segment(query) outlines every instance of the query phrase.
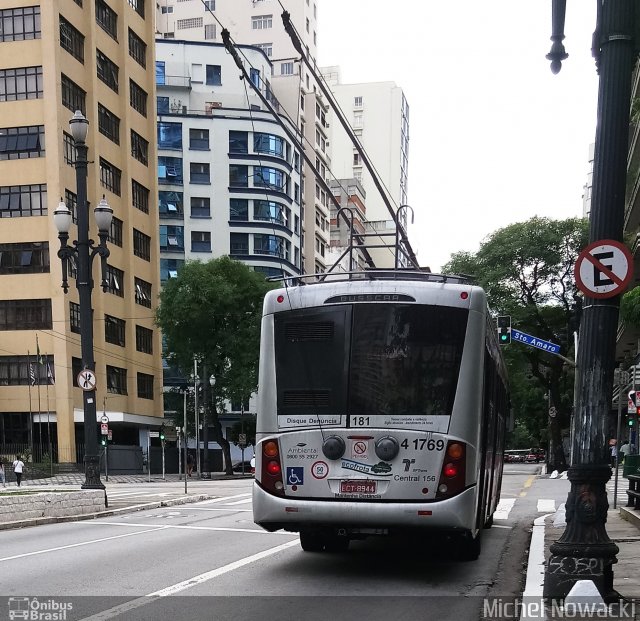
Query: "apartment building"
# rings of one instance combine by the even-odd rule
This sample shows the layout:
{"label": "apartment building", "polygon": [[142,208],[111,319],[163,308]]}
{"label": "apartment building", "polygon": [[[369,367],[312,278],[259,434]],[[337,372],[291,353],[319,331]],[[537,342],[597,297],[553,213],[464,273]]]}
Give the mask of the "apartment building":
{"label": "apartment building", "polygon": [[[73,265],[68,295],[61,288],[61,264],[56,254],[60,244],[51,214],[62,198],[76,216],[75,151],[68,124],[76,109],[88,118],[88,188],[90,236],[98,240],[92,209],[104,195],[115,214],[109,237],[108,292],[100,290],[99,260],[94,262],[93,319],[97,388],[98,417],[107,413],[115,444],[146,445],[146,430],[163,416],[160,337],[152,319],[159,288],[158,214],[154,203],[157,193],[154,55],[154,8],[152,0],[4,0],[0,5],[0,218],[0,328],[3,332],[0,356],[0,447],[30,447],[36,459],[52,447],[54,459],[63,462],[82,461],[83,398],[75,380],[81,368],[79,306]],[[70,242],[78,237],[72,224]]]}
{"label": "apartment building", "polygon": [[[262,85],[274,93],[280,105],[280,113],[288,118],[297,129],[299,138],[310,161],[326,172],[330,162],[326,105],[309,71],[301,63],[281,20],[282,9],[278,0],[209,0],[203,4],[200,0],[158,0],[156,26],[159,38],[192,41],[221,42],[221,23],[227,28],[236,43],[260,48],[271,63],[271,73],[260,76]],[[323,272],[328,268],[327,255],[330,239],[328,198],[325,192],[316,187],[314,171],[304,160],[301,164],[301,248],[303,259],[303,271],[308,273]],[[311,60],[315,64],[318,44],[317,19],[319,0],[283,0],[282,4],[286,7]]]}
{"label": "apartment building", "polygon": [[[161,266],[161,281],[174,276],[185,259],[207,259],[228,255],[269,276],[297,275],[301,269],[301,155],[272,114],[264,110],[258,95],[241,80],[234,60],[220,43],[157,40],[156,56],[158,168]],[[268,95],[262,76],[270,76],[272,67],[268,58],[260,48],[240,46],[241,53],[250,65],[250,76],[264,96]],[[281,118],[291,132],[297,131],[286,118]]]}

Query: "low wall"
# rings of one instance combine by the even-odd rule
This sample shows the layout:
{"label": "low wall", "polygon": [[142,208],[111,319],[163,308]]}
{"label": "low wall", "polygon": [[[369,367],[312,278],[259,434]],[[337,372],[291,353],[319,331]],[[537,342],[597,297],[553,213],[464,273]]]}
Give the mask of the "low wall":
{"label": "low wall", "polygon": [[24,494],[14,493],[4,496],[0,496],[0,523],[40,518],[82,515],[93,513],[105,510],[105,492],[101,490],[78,490],[66,492],[45,492]]}

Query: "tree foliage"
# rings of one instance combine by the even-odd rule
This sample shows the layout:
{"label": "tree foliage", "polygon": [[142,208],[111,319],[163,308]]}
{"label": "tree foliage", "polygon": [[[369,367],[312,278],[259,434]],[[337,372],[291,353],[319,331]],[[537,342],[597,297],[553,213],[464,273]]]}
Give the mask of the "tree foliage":
{"label": "tree foliage", "polygon": [[[542,339],[560,344],[563,357],[573,359],[573,332],[577,330],[581,304],[573,273],[576,258],[588,239],[588,221],[581,219],[556,220],[535,217],[524,222],[512,224],[496,231],[483,241],[477,253],[461,252],[453,254],[443,269],[446,273],[473,275],[478,284],[486,290],[490,305],[496,314],[511,315],[514,328]],[[528,442],[528,446],[551,444],[549,459],[553,467],[561,470],[566,467],[562,446],[562,430],[568,427],[573,405],[573,370],[560,357],[514,342],[503,349],[510,374],[512,406],[515,412],[517,433],[511,438],[515,442]],[[549,402],[556,408],[558,415],[552,419],[548,417]]]}
{"label": "tree foliage", "polygon": [[211,374],[215,378],[210,419],[214,429],[214,438],[223,447],[226,471],[231,472],[229,442],[223,435],[218,414],[223,411],[225,401],[243,401],[257,389],[257,379],[262,302],[266,292],[276,286],[264,280],[264,275],[251,271],[245,264],[223,257],[206,262],[189,261],[182,268],[177,278],[168,280],[161,293],[155,320],[163,332],[169,363],[178,367],[187,377],[193,371],[194,355],[199,360],[205,393],[209,392],[208,379]]}

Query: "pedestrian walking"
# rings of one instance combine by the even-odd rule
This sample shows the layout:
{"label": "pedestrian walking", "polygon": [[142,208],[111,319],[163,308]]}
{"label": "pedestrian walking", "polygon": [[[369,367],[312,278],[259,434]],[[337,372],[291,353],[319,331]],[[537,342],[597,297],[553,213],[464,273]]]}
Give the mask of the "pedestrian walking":
{"label": "pedestrian walking", "polygon": [[0,483],[1,481],[3,487],[6,488],[6,476],[5,471],[4,464],[2,460],[0,460]]}
{"label": "pedestrian walking", "polygon": [[616,468],[616,460],[618,452],[617,441],[618,440],[612,439],[609,440],[610,459],[611,467]]}
{"label": "pedestrian walking", "polygon": [[187,459],[187,473],[189,477],[191,477],[194,466],[194,459],[193,455],[189,452]]}
{"label": "pedestrian walking", "polygon": [[13,463],[13,467],[14,471],[16,477],[17,487],[21,487],[21,481],[23,473],[25,469],[24,463],[19,455],[17,455]]}
{"label": "pedestrian walking", "polygon": [[621,456],[620,463],[624,463],[625,457],[629,454],[631,449],[629,444],[630,443],[626,442],[620,447],[620,451]]}

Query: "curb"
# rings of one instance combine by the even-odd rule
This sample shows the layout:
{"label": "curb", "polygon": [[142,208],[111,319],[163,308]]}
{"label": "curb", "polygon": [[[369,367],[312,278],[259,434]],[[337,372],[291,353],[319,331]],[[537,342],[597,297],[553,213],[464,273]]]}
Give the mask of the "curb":
{"label": "curb", "polygon": [[24,520],[0,523],[0,531],[55,523],[73,522],[77,521],[95,519],[105,517],[114,516],[146,510],[187,504],[217,498],[217,496],[209,494],[199,494],[197,495],[129,506],[116,509],[108,510],[92,513],[69,516],[35,518]]}
{"label": "curb", "polygon": [[621,518],[633,524],[636,528],[640,529],[640,516],[636,512],[629,509],[621,506],[619,509],[620,515]]}

